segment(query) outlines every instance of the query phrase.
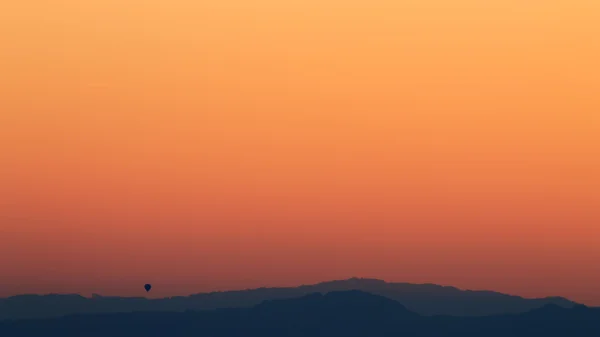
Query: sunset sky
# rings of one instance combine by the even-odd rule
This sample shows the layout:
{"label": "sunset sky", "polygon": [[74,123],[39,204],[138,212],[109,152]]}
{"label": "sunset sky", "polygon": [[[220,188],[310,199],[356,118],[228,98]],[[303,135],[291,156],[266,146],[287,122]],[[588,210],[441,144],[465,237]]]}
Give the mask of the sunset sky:
{"label": "sunset sky", "polygon": [[359,276],[402,282],[435,283],[471,289],[490,289],[528,297],[557,295],[600,306],[600,0],[21,0],[0,2],[0,296],[48,292],[137,296],[146,296],[143,283],[153,283],[152,296],[182,295],[204,291],[292,285]]}

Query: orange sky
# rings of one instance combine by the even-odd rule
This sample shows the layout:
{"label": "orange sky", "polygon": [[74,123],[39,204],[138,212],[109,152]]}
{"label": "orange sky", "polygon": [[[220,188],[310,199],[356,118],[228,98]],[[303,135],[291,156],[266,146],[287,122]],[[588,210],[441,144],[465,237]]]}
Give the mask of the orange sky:
{"label": "orange sky", "polygon": [[205,0],[23,0],[1,2],[0,7],[0,296],[29,292],[94,292],[110,295],[142,295],[144,282],[154,283],[154,297],[211,290],[297,284],[356,276],[382,278],[389,281],[430,282],[474,289],[490,289],[527,296],[560,295],[600,306],[600,49],[600,3],[596,0],[368,0]]}

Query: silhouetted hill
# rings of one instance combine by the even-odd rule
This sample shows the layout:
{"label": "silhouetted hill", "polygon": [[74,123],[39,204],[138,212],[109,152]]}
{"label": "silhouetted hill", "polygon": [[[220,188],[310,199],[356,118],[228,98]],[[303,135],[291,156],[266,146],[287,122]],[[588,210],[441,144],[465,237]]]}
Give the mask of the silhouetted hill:
{"label": "silhouetted hill", "polygon": [[481,291],[461,290],[454,287],[429,284],[391,283],[379,280],[371,279],[352,278],[348,280],[324,282],[313,286],[300,287],[300,289],[305,288],[307,292],[323,292],[355,289],[386,297],[402,303],[410,310],[425,315],[482,316],[509,313],[521,313],[550,304],[554,304],[569,308],[577,303],[560,297],[552,297],[537,299],[527,299],[517,296],[508,295],[491,291]]}
{"label": "silhouetted hill", "polygon": [[31,295],[17,296],[0,300],[0,319],[13,318],[34,318],[53,317],[79,313],[104,313],[142,311],[170,311],[205,310],[223,308],[237,308],[252,307],[266,300],[295,298],[314,293],[324,293],[347,290],[359,290],[391,299],[403,304],[409,310],[424,315],[480,316],[510,313],[522,313],[551,303],[559,306],[569,308],[576,304],[564,298],[554,297],[539,299],[529,299],[488,291],[472,291],[430,284],[388,283],[380,280],[352,278],[347,280],[325,282],[313,285],[308,285],[292,288],[263,288],[247,290],[205,293],[188,296],[149,300],[144,298],[103,297],[95,294],[91,299],[76,295]]}
{"label": "silhouetted hill", "polygon": [[135,312],[131,313],[75,315],[57,318],[0,321],[0,336],[21,337],[143,337],[163,336],[176,337],[190,336],[203,337],[292,337],[386,337],[390,336],[415,337],[557,337],[600,337],[600,310],[579,306],[569,309],[551,305],[520,314],[478,317],[422,316],[410,311],[400,304],[387,298],[358,291],[343,291],[324,294],[311,294],[295,299],[267,301],[252,308],[222,309],[206,311],[166,312]]}
{"label": "silhouetted hill", "polygon": [[413,318],[419,315],[408,310],[404,306],[397,302],[381,296],[369,294],[361,291],[353,290],[341,292],[330,292],[324,295],[320,293],[309,294],[299,298],[282,300],[272,300],[266,301],[254,307],[254,309],[257,313],[281,316],[284,315],[296,315],[313,316],[316,318],[339,316],[341,315],[345,317],[351,316],[355,313],[362,314],[366,310],[375,311],[379,313],[378,317],[398,317]]}

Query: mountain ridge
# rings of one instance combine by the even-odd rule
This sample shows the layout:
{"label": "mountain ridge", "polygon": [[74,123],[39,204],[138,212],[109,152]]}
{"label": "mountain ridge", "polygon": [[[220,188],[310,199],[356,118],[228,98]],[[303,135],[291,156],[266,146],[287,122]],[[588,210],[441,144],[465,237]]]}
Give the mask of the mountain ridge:
{"label": "mountain ridge", "polygon": [[522,313],[551,303],[569,308],[579,304],[562,297],[528,298],[489,291],[462,290],[456,287],[431,284],[395,283],[376,279],[352,278],[344,280],[336,280],[295,287],[285,287],[261,288],[193,294],[188,296],[179,296],[156,299],[149,299],[142,297],[111,297],[93,294],[91,298],[76,294],[18,295],[0,300],[0,319],[13,318],[38,318],[62,316],[75,313],[125,312],[138,311],[166,311],[209,310],[223,308],[249,308],[268,300],[296,298],[309,294],[349,290],[358,290],[397,301],[413,312],[425,315],[483,316],[510,313]]}
{"label": "mountain ridge", "polygon": [[525,313],[478,317],[424,316],[412,312],[396,301],[357,290],[307,294],[297,298],[266,301],[250,308],[238,308],[177,312],[145,312],[86,314],[71,315],[55,318],[0,321],[0,336],[36,337],[40,336],[57,337],[150,337],[154,336],[185,337],[233,337],[237,336],[256,337],[331,337],[335,336],[354,337],[478,337],[483,336],[504,337],[557,336],[588,337],[600,335],[600,309],[581,306],[566,308],[551,304]]}

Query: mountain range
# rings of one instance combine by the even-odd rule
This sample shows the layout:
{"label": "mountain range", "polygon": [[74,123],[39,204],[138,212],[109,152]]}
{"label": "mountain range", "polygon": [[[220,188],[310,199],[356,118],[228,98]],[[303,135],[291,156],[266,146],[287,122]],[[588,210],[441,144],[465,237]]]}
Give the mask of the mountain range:
{"label": "mountain range", "polygon": [[567,309],[554,304],[547,304],[541,307],[524,313],[474,317],[438,316],[424,316],[413,312],[400,303],[391,299],[357,290],[310,294],[292,299],[266,301],[250,308],[242,308],[176,312],[142,312],[70,315],[58,318],[11,320],[0,321],[0,336],[21,337],[81,337],[165,337],[240,337],[389,337],[393,336],[412,337],[565,337],[600,337],[600,310],[579,305]]}
{"label": "mountain range", "polygon": [[47,318],[86,313],[122,313],[136,311],[181,312],[188,310],[206,310],[230,308],[250,308],[269,300],[297,298],[310,294],[354,290],[358,290],[402,303],[409,310],[423,316],[443,315],[462,316],[481,316],[524,313],[550,304],[565,308],[573,308],[578,304],[562,297],[554,297],[530,299],[489,291],[481,291],[461,290],[453,287],[428,284],[390,283],[375,279],[351,278],[352,279],[325,282],[297,287],[263,288],[234,291],[203,293],[193,295],[158,299],[148,299],[141,297],[107,297],[96,295],[89,298],[78,295],[21,295],[0,299],[0,319]]}

